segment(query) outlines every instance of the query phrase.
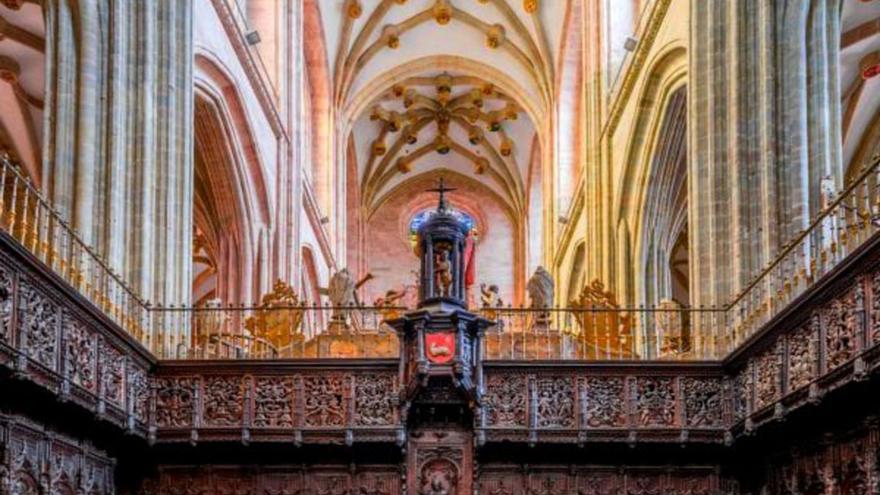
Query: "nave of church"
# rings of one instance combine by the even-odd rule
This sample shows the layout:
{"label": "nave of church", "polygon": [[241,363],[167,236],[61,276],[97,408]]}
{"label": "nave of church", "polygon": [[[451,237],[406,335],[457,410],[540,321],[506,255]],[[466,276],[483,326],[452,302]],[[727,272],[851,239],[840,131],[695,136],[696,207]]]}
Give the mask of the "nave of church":
{"label": "nave of church", "polygon": [[463,495],[880,495],[880,0],[0,0],[0,494]]}

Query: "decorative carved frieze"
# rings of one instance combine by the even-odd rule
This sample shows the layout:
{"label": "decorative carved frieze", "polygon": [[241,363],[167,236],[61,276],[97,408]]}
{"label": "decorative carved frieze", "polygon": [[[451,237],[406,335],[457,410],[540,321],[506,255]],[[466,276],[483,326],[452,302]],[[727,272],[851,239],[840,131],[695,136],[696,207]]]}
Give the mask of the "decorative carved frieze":
{"label": "decorative carved frieze", "polygon": [[303,417],[305,425],[311,427],[338,427],[345,425],[346,415],[345,392],[345,381],[343,375],[333,374],[309,376],[303,377]]}
{"label": "decorative carved frieze", "polygon": [[184,428],[193,426],[193,418],[195,403],[194,397],[196,384],[196,379],[189,377],[163,377],[156,380],[155,424],[161,428]]}
{"label": "decorative carved frieze", "polygon": [[624,377],[591,377],[586,380],[587,399],[586,404],[586,420],[587,426],[596,428],[605,427],[618,427],[625,426],[626,418],[625,398],[624,394],[625,388]]}
{"label": "decorative carved frieze", "polygon": [[718,427],[723,426],[722,418],[723,404],[722,388],[720,379],[714,378],[685,377],[682,381],[682,391],[685,425],[689,427]]}
{"label": "decorative carved frieze", "polygon": [[679,467],[667,469],[649,469],[626,466],[592,466],[588,467],[570,466],[563,467],[531,465],[526,470],[513,467],[496,467],[489,465],[484,467],[478,479],[479,493],[485,495],[702,495],[724,495],[737,493],[734,482],[719,475],[716,467]]}
{"label": "decorative carved frieze", "polygon": [[27,356],[36,362],[52,370],[56,369],[58,345],[58,308],[55,303],[39,290],[29,284],[22,283],[19,289],[20,303],[19,318]]}
{"label": "decorative carved frieze", "polygon": [[540,377],[535,380],[537,421],[537,428],[575,428],[575,401],[573,377]]}
{"label": "decorative carved frieze", "polygon": [[208,376],[203,379],[203,386],[204,394],[202,402],[202,419],[204,427],[241,425],[243,416],[243,385],[241,376],[235,375],[233,376]]}
{"label": "decorative carved frieze", "polygon": [[292,427],[294,419],[293,409],[294,393],[294,385],[293,378],[280,376],[268,376],[266,377],[257,377],[255,381],[253,426],[258,427],[279,428]]}
{"label": "decorative carved frieze", "polygon": [[672,377],[637,377],[635,381],[636,388],[635,393],[635,399],[636,421],[639,426],[650,427],[672,426],[676,423],[675,418],[677,408],[674,381]]}
{"label": "decorative carved frieze", "polygon": [[359,425],[374,426],[393,424],[395,411],[395,394],[394,377],[390,374],[371,374],[355,374],[355,423]]}
{"label": "decorative carved frieze", "polygon": [[494,374],[487,377],[486,391],[483,397],[484,405],[484,413],[486,417],[486,426],[497,427],[527,427],[527,381],[525,376],[521,374]]}
{"label": "decorative carved frieze", "polygon": [[[313,469],[302,465],[283,465],[257,471],[235,466],[194,468],[171,466],[161,468],[158,480],[148,480],[140,493],[156,493],[160,495],[214,494],[243,495],[399,495],[401,491],[401,480],[396,466],[356,465],[331,465]],[[154,486],[159,488],[155,490],[148,489]]]}

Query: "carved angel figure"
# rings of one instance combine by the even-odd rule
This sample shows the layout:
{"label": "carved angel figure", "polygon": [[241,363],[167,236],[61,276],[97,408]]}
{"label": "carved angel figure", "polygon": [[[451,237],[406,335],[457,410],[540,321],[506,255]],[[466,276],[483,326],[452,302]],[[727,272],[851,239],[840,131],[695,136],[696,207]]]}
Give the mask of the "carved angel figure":
{"label": "carved angel figure", "polygon": [[485,284],[480,284],[481,298],[481,303],[482,307],[492,307],[501,302],[499,298],[498,299],[499,290],[498,286],[494,284],[488,286]]}
{"label": "carved angel figure", "polygon": [[527,288],[531,302],[531,308],[546,308],[552,306],[554,299],[554,282],[549,272],[542,266],[538,267],[527,283]]}

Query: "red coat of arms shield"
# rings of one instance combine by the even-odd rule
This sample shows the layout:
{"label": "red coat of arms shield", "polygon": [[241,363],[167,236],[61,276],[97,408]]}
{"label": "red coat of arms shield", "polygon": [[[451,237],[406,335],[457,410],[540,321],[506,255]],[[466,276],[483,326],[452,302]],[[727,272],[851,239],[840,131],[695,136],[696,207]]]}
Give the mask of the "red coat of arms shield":
{"label": "red coat of arms shield", "polygon": [[434,364],[444,364],[449,363],[453,359],[455,352],[455,342],[454,333],[450,332],[441,332],[439,333],[429,333],[425,335],[425,350],[427,358]]}

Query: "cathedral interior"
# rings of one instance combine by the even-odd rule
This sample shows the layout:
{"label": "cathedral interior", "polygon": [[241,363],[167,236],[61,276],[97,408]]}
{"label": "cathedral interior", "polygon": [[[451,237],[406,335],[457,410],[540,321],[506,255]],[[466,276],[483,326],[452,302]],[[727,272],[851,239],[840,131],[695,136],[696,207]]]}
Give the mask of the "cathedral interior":
{"label": "cathedral interior", "polygon": [[0,495],[880,495],[880,0],[0,0]]}

